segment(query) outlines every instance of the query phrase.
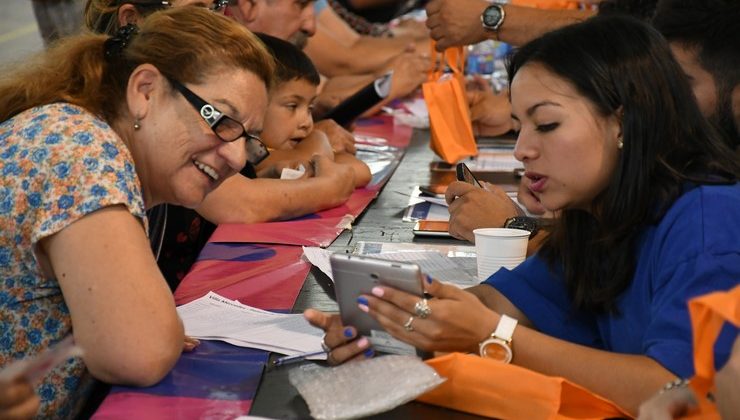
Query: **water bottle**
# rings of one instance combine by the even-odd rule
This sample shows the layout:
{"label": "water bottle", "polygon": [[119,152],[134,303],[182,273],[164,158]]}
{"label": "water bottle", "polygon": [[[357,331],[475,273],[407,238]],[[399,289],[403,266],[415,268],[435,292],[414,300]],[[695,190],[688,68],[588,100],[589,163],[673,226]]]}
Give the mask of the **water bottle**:
{"label": "water bottle", "polygon": [[466,70],[468,75],[472,75],[477,74],[486,77],[490,77],[494,70],[494,61],[497,48],[497,42],[492,40],[487,40],[468,47],[467,65]]}

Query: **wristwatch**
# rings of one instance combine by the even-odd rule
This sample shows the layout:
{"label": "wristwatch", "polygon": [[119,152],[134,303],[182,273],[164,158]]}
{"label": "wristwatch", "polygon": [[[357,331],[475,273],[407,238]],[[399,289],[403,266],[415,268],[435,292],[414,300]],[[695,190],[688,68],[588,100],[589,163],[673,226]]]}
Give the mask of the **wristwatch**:
{"label": "wristwatch", "polygon": [[517,320],[506,315],[501,315],[500,320],[495,330],[490,337],[479,344],[479,352],[481,357],[485,357],[505,363],[510,363],[513,357],[511,345],[513,333],[518,323]]}
{"label": "wristwatch", "polygon": [[504,228],[518,229],[525,230],[530,232],[530,238],[534,237],[540,228],[538,219],[532,217],[522,216],[516,216],[507,219],[504,224]]}
{"label": "wristwatch", "polygon": [[485,8],[481,16],[481,20],[483,28],[489,31],[497,32],[503,23],[505,16],[505,12],[503,6],[495,3]]}

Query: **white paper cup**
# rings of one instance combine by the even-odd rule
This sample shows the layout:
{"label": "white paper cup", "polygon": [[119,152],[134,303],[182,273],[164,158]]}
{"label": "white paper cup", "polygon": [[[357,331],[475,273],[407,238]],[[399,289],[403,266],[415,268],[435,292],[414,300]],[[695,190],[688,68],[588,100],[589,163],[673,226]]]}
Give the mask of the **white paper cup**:
{"label": "white paper cup", "polygon": [[497,228],[483,228],[474,230],[477,258],[478,274],[479,280],[483,281],[502,267],[512,269],[519,265],[525,259],[530,232],[519,229]]}

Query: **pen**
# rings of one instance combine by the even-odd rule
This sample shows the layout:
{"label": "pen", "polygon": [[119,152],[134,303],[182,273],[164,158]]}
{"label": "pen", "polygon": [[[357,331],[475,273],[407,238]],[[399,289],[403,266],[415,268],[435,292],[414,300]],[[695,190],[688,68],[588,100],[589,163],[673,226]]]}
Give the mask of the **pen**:
{"label": "pen", "polygon": [[300,362],[306,360],[307,358],[320,355],[325,354],[324,350],[319,351],[301,354],[281,357],[273,361],[273,365],[274,367]]}

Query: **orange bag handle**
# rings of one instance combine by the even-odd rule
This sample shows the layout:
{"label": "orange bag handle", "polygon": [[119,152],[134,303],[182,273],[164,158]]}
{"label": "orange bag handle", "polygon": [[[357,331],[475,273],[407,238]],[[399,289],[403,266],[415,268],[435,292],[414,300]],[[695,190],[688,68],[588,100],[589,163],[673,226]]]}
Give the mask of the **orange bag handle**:
{"label": "orange bag handle", "polygon": [[740,286],[737,286],[729,291],[712,293],[692,299],[689,303],[689,311],[691,318],[693,335],[695,377],[691,381],[691,386],[699,397],[707,395],[714,381],[714,355],[713,350],[715,342],[726,320],[736,326],[740,326]]}
{"label": "orange bag handle", "polygon": [[431,39],[430,46],[430,58],[432,56],[431,67],[428,73],[428,81],[435,81],[442,77],[445,63],[449,66],[456,78],[461,76],[462,78],[465,60],[465,51],[463,46],[449,48],[441,53],[436,51],[436,42]]}

